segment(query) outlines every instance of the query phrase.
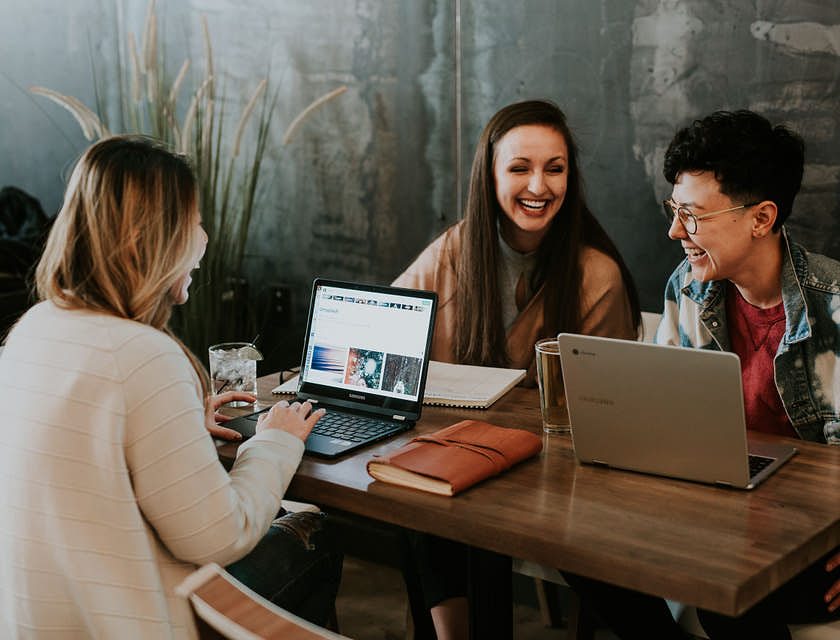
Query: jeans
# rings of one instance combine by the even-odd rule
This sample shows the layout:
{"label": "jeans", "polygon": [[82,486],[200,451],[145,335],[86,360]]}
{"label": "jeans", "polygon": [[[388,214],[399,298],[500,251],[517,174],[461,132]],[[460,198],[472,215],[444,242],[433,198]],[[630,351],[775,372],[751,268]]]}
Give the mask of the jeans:
{"label": "jeans", "polygon": [[466,545],[433,535],[407,530],[406,534],[408,547],[409,561],[419,580],[425,607],[429,609],[450,598],[467,596],[468,549]]}
{"label": "jeans", "polygon": [[562,571],[562,574],[569,585],[580,598],[584,609],[605,625],[622,640],[688,640],[691,636],[681,628],[673,618],[667,605],[663,599],[652,596],[597,580]]}
{"label": "jeans", "polygon": [[321,626],[325,625],[333,609],[340,581],[343,555],[325,523],[327,519],[324,513],[301,512],[297,513],[286,513],[274,522],[267,533],[249,554],[226,568],[229,573],[261,596],[292,613]]}

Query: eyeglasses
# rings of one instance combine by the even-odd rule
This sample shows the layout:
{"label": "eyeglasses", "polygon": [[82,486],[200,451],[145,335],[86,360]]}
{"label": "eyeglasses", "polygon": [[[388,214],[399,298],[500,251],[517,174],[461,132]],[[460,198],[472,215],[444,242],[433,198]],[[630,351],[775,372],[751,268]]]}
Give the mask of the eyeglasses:
{"label": "eyeglasses", "polygon": [[667,221],[669,226],[672,225],[674,217],[677,216],[688,234],[696,234],[698,221],[714,216],[744,209],[760,204],[760,202],[749,203],[723,210],[708,213],[700,215],[693,214],[689,209],[670,200],[665,200],[663,203],[663,212]]}

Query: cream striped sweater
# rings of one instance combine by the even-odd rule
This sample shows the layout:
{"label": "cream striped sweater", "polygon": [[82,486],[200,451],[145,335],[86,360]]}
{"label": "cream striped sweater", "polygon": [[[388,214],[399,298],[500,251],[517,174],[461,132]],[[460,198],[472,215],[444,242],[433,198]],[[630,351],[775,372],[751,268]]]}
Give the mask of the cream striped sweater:
{"label": "cream striped sweater", "polygon": [[220,466],[212,440],[203,425],[203,409],[197,378],[177,344],[162,332],[135,322],[90,312],[60,310],[49,302],[34,306],[14,329],[0,358],[0,638],[193,638],[195,633],[187,605],[174,595],[174,587],[197,565],[213,561],[225,566],[248,553],[268,529],[303,453],[302,441],[278,430],[264,431],[242,446],[230,475]]}

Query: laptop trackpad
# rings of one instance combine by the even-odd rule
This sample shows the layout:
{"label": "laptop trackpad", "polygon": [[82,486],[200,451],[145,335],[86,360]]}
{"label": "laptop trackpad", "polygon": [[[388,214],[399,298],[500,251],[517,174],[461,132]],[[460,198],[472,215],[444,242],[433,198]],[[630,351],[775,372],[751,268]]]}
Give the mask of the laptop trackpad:
{"label": "laptop trackpad", "polygon": [[354,446],[354,442],[345,440],[332,436],[327,436],[314,433],[310,433],[305,442],[305,450],[310,453],[315,453],[322,456],[332,456],[347,451],[349,447]]}

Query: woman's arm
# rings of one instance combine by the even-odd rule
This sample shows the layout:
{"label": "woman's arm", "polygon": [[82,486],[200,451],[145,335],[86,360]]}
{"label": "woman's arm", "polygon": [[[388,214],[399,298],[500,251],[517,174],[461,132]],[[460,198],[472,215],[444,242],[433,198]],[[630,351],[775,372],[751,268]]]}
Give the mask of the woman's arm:
{"label": "woman's arm", "polygon": [[417,258],[392,282],[393,286],[433,291],[437,291],[440,297],[444,293],[441,288],[451,288],[454,282],[455,274],[454,258],[452,243],[455,236],[457,227],[452,227],[437,238],[419,254]]}
{"label": "woman's arm", "polygon": [[198,564],[216,562],[224,566],[239,559],[251,550],[265,533],[280,507],[280,501],[301,459],[304,446],[300,439],[289,433],[274,429],[263,431],[241,446],[231,472],[227,474],[219,461],[214,444],[205,427],[205,408],[188,361],[175,343],[166,337],[146,334],[140,338],[147,342],[140,351],[152,355],[123,367],[131,372],[124,380],[126,404],[126,426],[124,449],[138,506],[163,543],[177,559]]}
{"label": "woman's arm", "polygon": [[607,255],[595,249],[587,248],[584,253],[582,263],[582,303],[580,333],[590,335],[636,340],[639,331],[633,321],[629,300],[618,264]]}

